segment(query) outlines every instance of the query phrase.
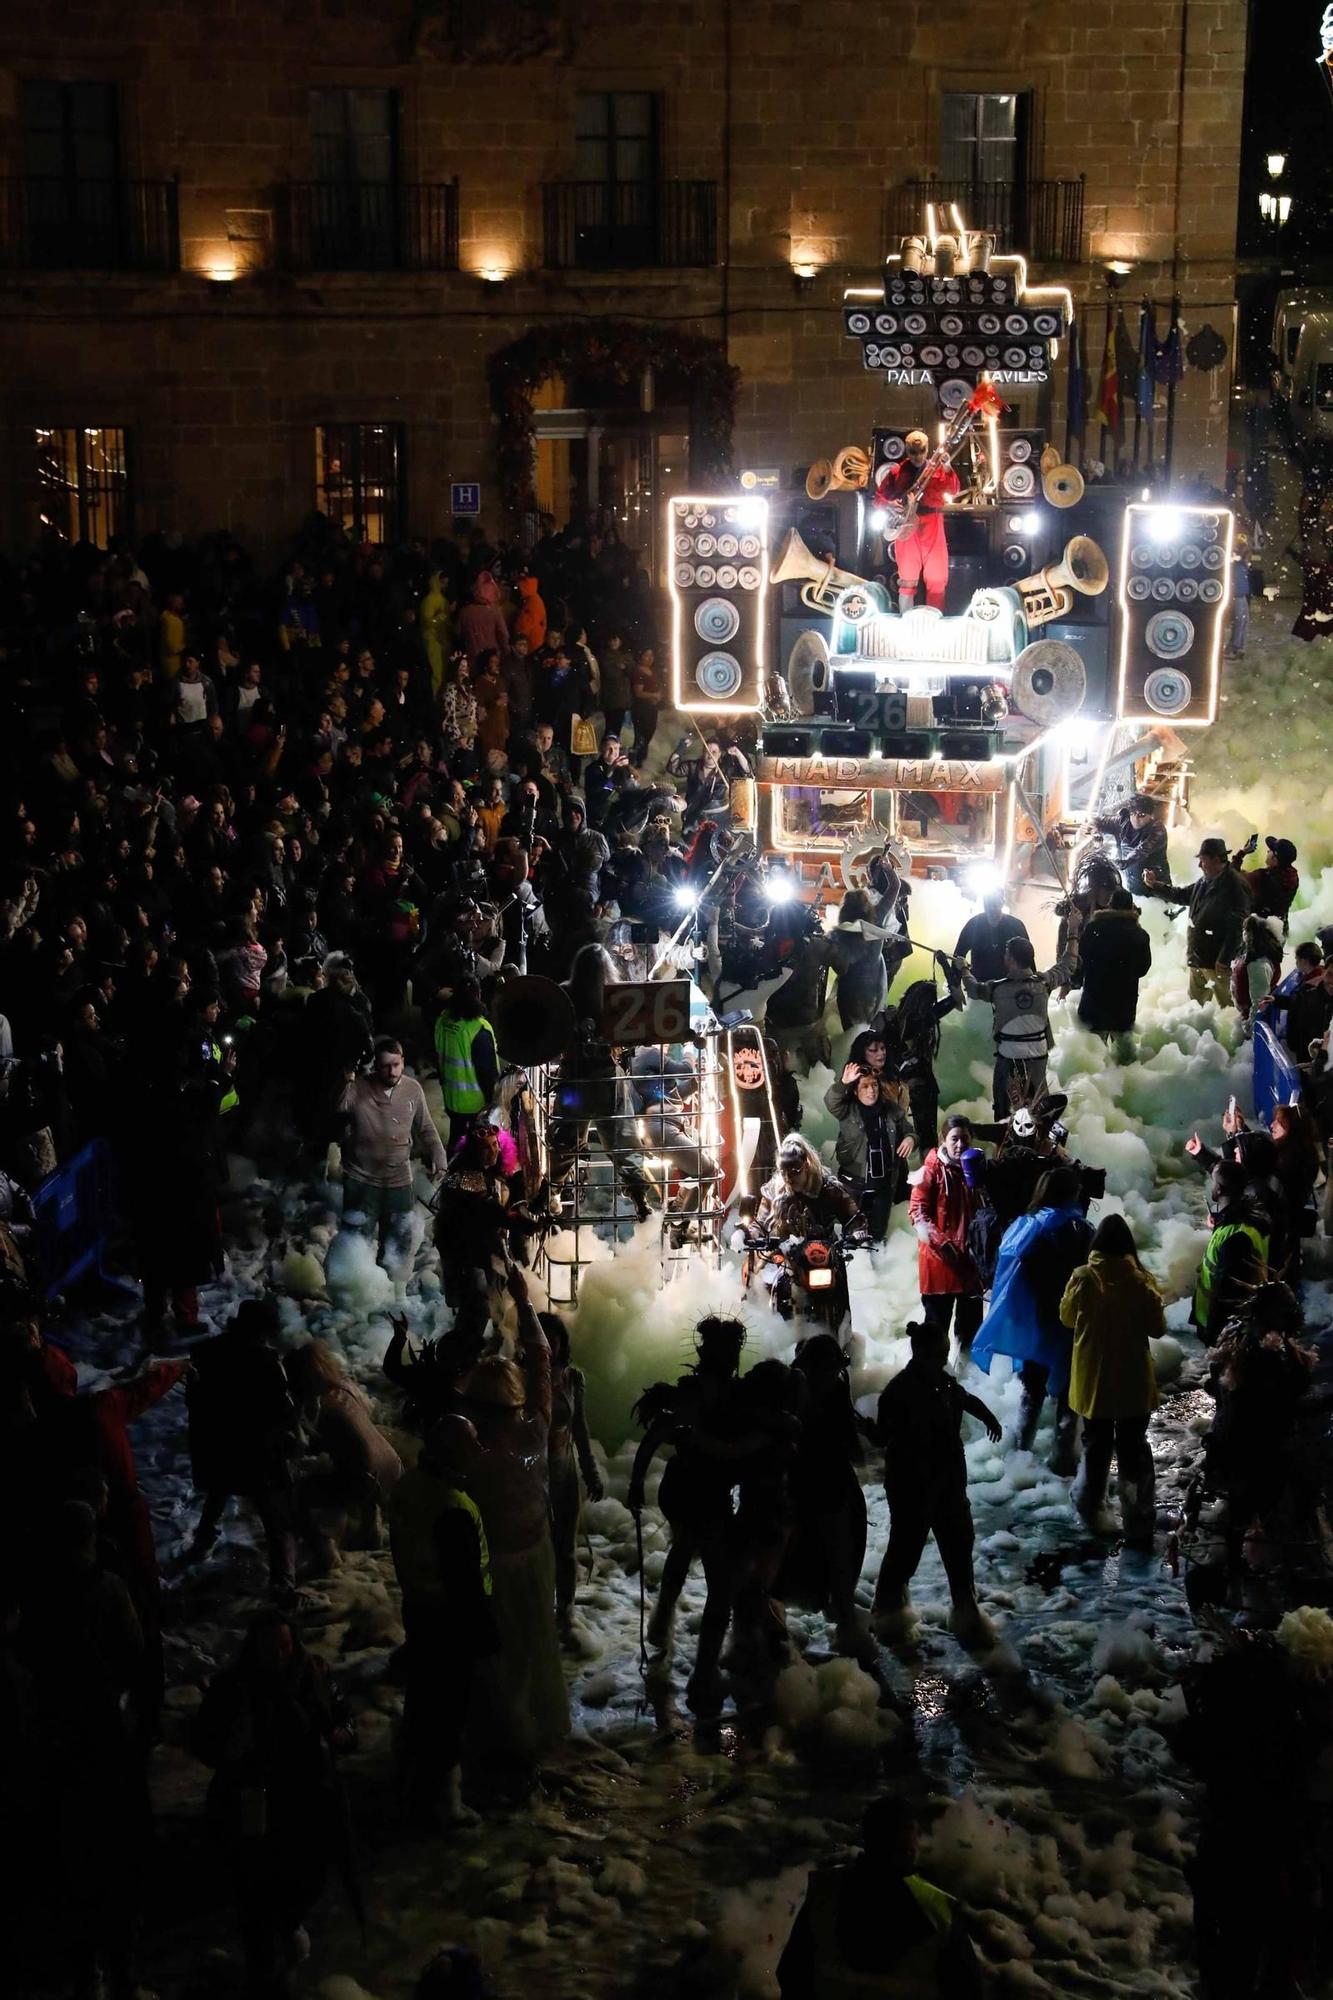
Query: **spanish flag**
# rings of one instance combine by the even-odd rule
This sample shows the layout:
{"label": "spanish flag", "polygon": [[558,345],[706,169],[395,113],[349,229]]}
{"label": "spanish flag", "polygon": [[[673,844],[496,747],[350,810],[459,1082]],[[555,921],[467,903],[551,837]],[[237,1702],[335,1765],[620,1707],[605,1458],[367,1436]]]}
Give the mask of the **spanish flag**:
{"label": "spanish flag", "polygon": [[1118,437],[1120,424],[1120,387],[1116,353],[1115,329],[1113,323],[1108,323],[1104,352],[1098,406],[1102,425]]}

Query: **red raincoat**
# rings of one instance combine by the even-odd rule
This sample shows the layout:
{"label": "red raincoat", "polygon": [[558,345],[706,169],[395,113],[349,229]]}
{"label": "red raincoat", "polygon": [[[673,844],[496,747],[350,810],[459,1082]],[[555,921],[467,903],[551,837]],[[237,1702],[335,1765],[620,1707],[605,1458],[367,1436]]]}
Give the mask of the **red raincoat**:
{"label": "red raincoat", "polygon": [[919,1287],[922,1298],[932,1294],[982,1295],[984,1288],[983,1278],[967,1248],[967,1230],[979,1202],[978,1191],[968,1187],[961,1166],[945,1159],[936,1149],[926,1156],[920,1180],[910,1193],[909,1214],[914,1227],[921,1220],[931,1225],[932,1241],[919,1243]]}

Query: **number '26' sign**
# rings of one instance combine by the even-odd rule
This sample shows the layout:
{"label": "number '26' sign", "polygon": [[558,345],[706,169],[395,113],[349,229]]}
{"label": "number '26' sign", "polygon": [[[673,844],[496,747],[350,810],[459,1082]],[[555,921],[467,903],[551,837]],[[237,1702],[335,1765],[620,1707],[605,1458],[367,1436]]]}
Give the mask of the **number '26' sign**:
{"label": "number '26' sign", "polygon": [[614,984],[606,988],[602,1027],[604,1039],[614,1046],[636,1046],[680,1041],[688,1035],[690,1026],[690,984],[688,980],[668,980],[654,982]]}

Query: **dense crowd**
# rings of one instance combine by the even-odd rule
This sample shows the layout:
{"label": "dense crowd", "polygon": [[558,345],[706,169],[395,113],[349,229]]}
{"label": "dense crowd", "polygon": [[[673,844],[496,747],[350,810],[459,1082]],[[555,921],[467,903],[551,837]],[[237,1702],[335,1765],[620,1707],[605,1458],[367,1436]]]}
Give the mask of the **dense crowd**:
{"label": "dense crowd", "polygon": [[[666,689],[647,581],[609,527],[545,534],[521,556],[472,534],[381,553],[311,522],[272,578],[225,536],[195,548],[164,537],[105,555],[52,542],[0,580],[6,802],[0,901],[0,1305],[4,1323],[6,1666],[32,1730],[4,1814],[15,1837],[34,1820],[58,1855],[77,1990],[133,1994],[150,1816],[146,1774],[165,1694],[159,1559],[130,1434],[135,1418],[183,1384],[198,1517],[187,1562],[210,1561],[232,1500],[255,1509],[267,1544],[272,1599],[208,1689],[191,1731],[238,1906],[251,1994],[280,1994],[309,1943],[304,1924],[347,1841],[337,1759],[355,1740],[355,1716],[300,1632],[342,1550],[390,1545],[403,1611],[402,1810],[425,1832],[475,1825],[478,1798],[521,1797],[570,1724],[560,1643],[571,1634],[581,1493],[602,1494],[567,1326],[534,1304],[525,1273],[595,1132],[639,1221],[669,1204],[680,1242],[700,1218],[646,1163],[693,1149],[698,1071],[689,1041],[622,1059],[599,1033],[605,985],[639,948],[681,944],[713,992],[752,1000],[777,1115],[736,1242],[786,1314],[800,1311],[798,1251],[874,1256],[904,1200],[917,1241],[921,1315],[873,1416],[853,1403],[839,1291],[792,1355],[742,1369],[743,1322],[702,1321],[695,1366],[645,1391],[628,1505],[641,1516],[659,1450],[672,1448],[655,1495],[671,1539],[645,1638],[660,1672],[671,1655],[676,1604],[697,1558],[707,1587],[687,1697],[705,1721],[728,1697],[760,1710],[793,1652],[788,1604],[824,1611],[839,1649],[878,1673],[879,1643],[911,1643],[911,1581],[934,1534],[961,1644],[983,1654],[995,1639],[976,1595],[964,1425],[1002,1426],[958,1374],[1008,1356],[1023,1383],[1011,1450],[1032,1452],[1049,1417],[1052,1461],[1088,1529],[1149,1550],[1159,1526],[1148,1432],[1164,1306],[1124,1216],[1087,1220],[1106,1176],[1072,1156],[1051,1076],[1052,999],[1076,992],[1078,1021],[1128,1064],[1151,950],[1137,897],[1183,906],[1190,996],[1265,1023],[1302,1074],[1302,1095],[1256,1128],[1227,1106],[1222,1148],[1186,1147],[1207,1174],[1211,1232],[1192,1308],[1217,1404],[1205,1478],[1229,1503],[1222,1588],[1245,1569],[1247,1539],[1292,1504],[1288,1457],[1311,1373],[1301,1336],[1300,1269],[1332,1121],[1333,935],[1289,945],[1296,848],[1270,836],[1261,867],[1205,838],[1193,884],[1171,884],[1161,805],[1136,794],[1090,830],[1045,970],[1022,921],[992,894],[928,978],[889,998],[909,941],[910,886],[888,845],[827,928],[773,896],[746,914],[756,877],[724,860],[734,786],[748,775],[744,739],[658,743]],[[421,1170],[450,1325],[422,1346],[398,1313],[383,1368],[393,1424],[322,1341],[283,1342],[271,1297],[249,1297],[215,1330],[199,1297],[225,1263],[220,1202],[237,1151],[292,1179],[340,1173],[342,1214],[404,1301],[422,1253]],[[782,1966],[785,1994],[820,1993],[830,1964],[956,1996],[979,1991],[976,1962],[948,1899],[914,1873],[914,1829],[887,1803],[866,1821],[867,1863],[818,1879]],[[47,1323],[32,1195],[90,1144],[113,1164],[124,1251],[142,1287],[143,1369],[87,1390]],[[507,983],[534,970],[564,984],[572,1021],[544,1163],[536,1154],[530,1083],[494,1018]],[[935,1065],[952,1014],[989,1007],[995,1047],[990,1121],[944,1107]],[[823,1099],[838,1128],[832,1168],[801,1135],[800,1074],[829,1056],[828,981],[851,1044]],[[861,1467],[880,1452],[892,1526],[868,1618],[856,1601],[868,1531]],[[477,1976],[459,1959],[431,1968],[430,2000]],[[726,923],[694,885],[723,877]],[[883,1869],[900,1887],[870,1921]],[[421,1079],[436,1074],[444,1130]]]}

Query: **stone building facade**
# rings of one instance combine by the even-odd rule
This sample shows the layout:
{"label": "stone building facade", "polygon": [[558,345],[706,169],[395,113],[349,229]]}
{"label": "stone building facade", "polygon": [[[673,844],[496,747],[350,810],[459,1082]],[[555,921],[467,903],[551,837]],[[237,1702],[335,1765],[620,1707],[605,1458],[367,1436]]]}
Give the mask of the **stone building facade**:
{"label": "stone building facade", "polygon": [[[458,0],[65,0],[58,8],[14,7],[0,21],[0,420],[5,428],[0,543],[21,548],[42,514],[96,530],[132,503],[135,528],[230,528],[270,550],[316,502],[429,534],[448,526],[455,482],[478,484],[482,520],[502,525],[490,359],[534,329],[568,326],[568,364],[537,395],[542,500],[564,513],[582,494],[618,505],[632,533],[686,482],[696,413],[668,367],[610,381],[604,352],[579,353],[579,329],[607,315],[654,330],[665,353],[678,335],[718,343],[738,373],[733,463],[777,468],[782,478],[882,423],[919,419],[920,396],[865,373],[839,319],[843,285],[874,283],[890,240],[923,206],[911,184],[935,175],[992,211],[999,233],[1083,302],[1093,403],[1110,260],[1123,261],[1131,330],[1144,293],[1165,313],[1174,289],[1188,328],[1210,321],[1231,345],[1245,0],[1113,0],[1093,11],[1011,0]],[[1220,475],[1225,447],[1225,371],[1188,374],[1179,392],[1175,470]],[[1062,443],[1061,389],[1045,417]]]}

